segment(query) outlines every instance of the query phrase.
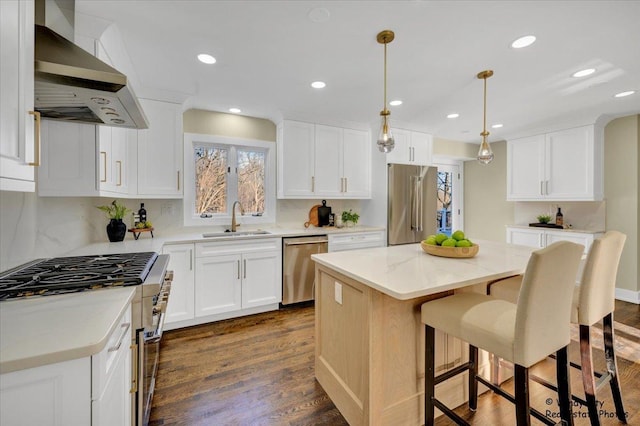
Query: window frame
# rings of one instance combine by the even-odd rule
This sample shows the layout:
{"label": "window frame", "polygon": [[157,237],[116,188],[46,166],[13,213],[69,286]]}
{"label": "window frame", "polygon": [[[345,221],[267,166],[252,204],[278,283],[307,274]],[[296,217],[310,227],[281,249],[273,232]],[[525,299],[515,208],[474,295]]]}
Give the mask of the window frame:
{"label": "window frame", "polygon": [[[183,226],[204,226],[217,225],[230,226],[232,218],[231,208],[237,196],[237,186],[229,180],[227,184],[227,212],[213,215],[212,217],[202,218],[198,215],[193,213],[195,209],[195,171],[194,150],[196,146],[226,147],[230,150],[244,149],[265,151],[265,208],[262,216],[240,215],[239,208],[235,215],[240,224],[271,224],[276,222],[276,142],[212,135],[189,133],[184,133],[184,188],[183,211]],[[232,192],[235,187],[236,196]],[[235,154],[229,157],[237,158]]]}

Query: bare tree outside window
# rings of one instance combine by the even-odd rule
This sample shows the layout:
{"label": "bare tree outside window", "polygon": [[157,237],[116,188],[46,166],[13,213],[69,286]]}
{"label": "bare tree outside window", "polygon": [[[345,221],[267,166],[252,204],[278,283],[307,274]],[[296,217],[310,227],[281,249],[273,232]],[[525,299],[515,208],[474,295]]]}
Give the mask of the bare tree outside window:
{"label": "bare tree outside window", "polygon": [[264,213],[265,204],[265,153],[257,151],[237,150],[238,198],[247,213]]}
{"label": "bare tree outside window", "polygon": [[226,212],[227,206],[227,161],[228,151],[224,149],[209,147],[196,146],[194,149],[195,158],[196,191],[195,214],[210,213],[222,213]]}
{"label": "bare tree outside window", "polygon": [[452,198],[453,173],[449,172],[444,172],[438,171],[437,190],[437,209],[438,231],[450,235],[452,224],[451,210]]}

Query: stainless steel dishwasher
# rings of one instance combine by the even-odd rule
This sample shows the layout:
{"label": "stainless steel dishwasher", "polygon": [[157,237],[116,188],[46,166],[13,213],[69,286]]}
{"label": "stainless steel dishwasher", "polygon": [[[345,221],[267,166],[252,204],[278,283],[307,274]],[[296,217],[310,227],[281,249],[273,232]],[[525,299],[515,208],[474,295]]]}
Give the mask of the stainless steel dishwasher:
{"label": "stainless steel dishwasher", "polygon": [[283,274],[282,305],[286,305],[305,301],[314,300],[314,295],[315,265],[310,256],[319,253],[327,253],[328,249],[328,239],[326,235],[318,235],[320,236],[298,237],[283,238]]}

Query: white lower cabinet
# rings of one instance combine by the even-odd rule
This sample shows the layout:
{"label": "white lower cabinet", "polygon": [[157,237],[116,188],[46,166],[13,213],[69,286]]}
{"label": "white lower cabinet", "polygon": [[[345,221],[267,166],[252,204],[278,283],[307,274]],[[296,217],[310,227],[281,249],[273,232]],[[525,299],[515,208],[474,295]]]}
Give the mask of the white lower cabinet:
{"label": "white lower cabinet", "polygon": [[174,271],[174,277],[172,282],[170,295],[165,316],[165,324],[169,324],[181,321],[190,320],[194,318],[195,314],[194,300],[195,288],[195,248],[193,243],[185,244],[165,245],[162,250],[163,254],[168,254],[170,257],[168,269]]}
{"label": "white lower cabinet", "polygon": [[0,425],[37,425],[41,426],[76,425],[109,426],[115,425],[131,426],[131,404],[130,391],[132,387],[130,342],[131,336],[131,309],[129,308],[121,318],[103,350],[96,355],[4,374],[0,375]]}
{"label": "white lower cabinet", "polygon": [[163,253],[170,255],[169,268],[174,271],[174,275],[165,322],[165,326],[167,330],[277,309],[282,299],[282,259],[281,238],[261,238],[256,240],[206,242],[191,244],[168,244],[163,247]]}
{"label": "white lower cabinet", "polygon": [[281,300],[281,238],[274,238],[240,242],[196,243],[195,304],[195,316],[201,317],[253,308],[273,304],[277,305]]}
{"label": "white lower cabinet", "polygon": [[507,243],[522,245],[538,248],[543,248],[558,241],[570,241],[584,246],[584,254],[588,252],[595,238],[599,237],[602,233],[590,233],[558,230],[538,229],[531,229],[515,227],[507,227]]}
{"label": "white lower cabinet", "polygon": [[351,250],[359,249],[363,248],[382,247],[384,246],[384,231],[367,231],[365,232],[341,233],[328,235],[328,251],[331,252]]}

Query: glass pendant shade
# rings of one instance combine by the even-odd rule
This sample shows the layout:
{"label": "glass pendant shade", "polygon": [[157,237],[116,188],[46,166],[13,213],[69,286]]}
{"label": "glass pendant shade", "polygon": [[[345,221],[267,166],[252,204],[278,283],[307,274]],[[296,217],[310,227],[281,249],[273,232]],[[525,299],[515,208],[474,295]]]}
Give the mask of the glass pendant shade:
{"label": "glass pendant shade", "polygon": [[380,113],[382,117],[380,131],[378,136],[377,143],[379,151],[384,153],[388,153],[392,151],[395,145],[395,141],[390,128],[388,124],[388,114],[384,114],[384,111]]}
{"label": "glass pendant shade", "polygon": [[487,140],[489,133],[486,129],[486,120],[487,110],[486,106],[487,94],[487,79],[493,75],[493,70],[486,70],[477,74],[477,78],[484,80],[483,112],[483,130],[481,134],[482,140],[478,151],[477,158],[478,162],[485,165],[491,163],[494,158],[493,152]]}
{"label": "glass pendant shade", "polygon": [[483,139],[478,152],[477,156],[477,160],[482,164],[488,164],[494,159],[494,155],[492,150],[489,144],[483,136]]}

